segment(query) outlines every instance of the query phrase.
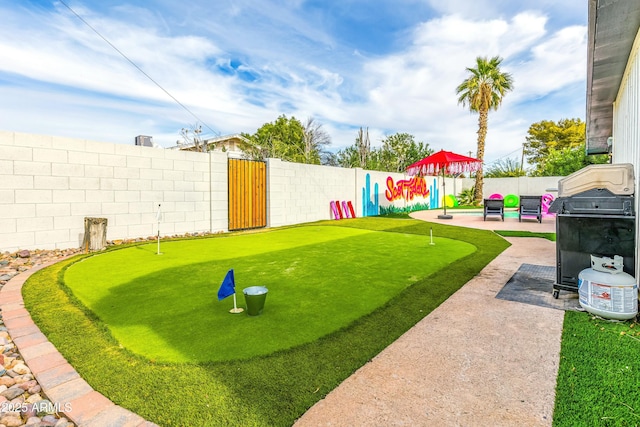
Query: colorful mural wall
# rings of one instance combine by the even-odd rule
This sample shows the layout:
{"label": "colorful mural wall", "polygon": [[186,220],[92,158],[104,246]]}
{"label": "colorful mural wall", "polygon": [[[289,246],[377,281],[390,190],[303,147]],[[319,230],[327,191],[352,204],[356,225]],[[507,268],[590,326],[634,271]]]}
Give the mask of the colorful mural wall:
{"label": "colorful mural wall", "polygon": [[[365,184],[362,190],[362,198],[363,216],[370,216],[395,212],[410,212],[418,210],[438,208],[438,187],[436,178],[414,177],[408,178],[401,174],[392,175],[372,172],[374,173],[366,173]],[[381,192],[379,188],[385,188]],[[427,184],[428,180],[433,183]]]}
{"label": "colorful mural wall", "polygon": [[385,195],[388,201],[392,202],[399,199],[412,200],[417,196],[426,197],[428,196],[430,192],[427,187],[424,177],[413,177],[408,180],[405,179],[394,181],[393,177],[389,176],[386,181],[386,188]]}
{"label": "colorful mural wall", "polygon": [[377,183],[374,184],[373,192],[372,194],[371,187],[371,177],[369,173],[366,174],[365,182],[366,182],[365,186],[362,190],[362,216],[375,216],[380,214],[379,205],[379,187]]}

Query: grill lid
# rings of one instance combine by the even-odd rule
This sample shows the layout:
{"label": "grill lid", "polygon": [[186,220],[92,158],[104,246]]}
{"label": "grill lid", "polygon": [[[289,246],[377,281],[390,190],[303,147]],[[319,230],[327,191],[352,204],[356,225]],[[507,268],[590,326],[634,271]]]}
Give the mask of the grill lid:
{"label": "grill lid", "polygon": [[559,197],[554,200],[549,208],[549,212],[560,214],[576,214],[599,215],[609,215],[634,216],[634,196],[617,195],[605,188],[595,188],[567,197]]}
{"label": "grill lid", "polygon": [[591,189],[606,189],[617,195],[630,195],[634,194],[634,172],[633,165],[628,163],[621,164],[611,164],[591,165],[581,169],[566,177],[558,181],[558,197],[568,197],[581,193]]}

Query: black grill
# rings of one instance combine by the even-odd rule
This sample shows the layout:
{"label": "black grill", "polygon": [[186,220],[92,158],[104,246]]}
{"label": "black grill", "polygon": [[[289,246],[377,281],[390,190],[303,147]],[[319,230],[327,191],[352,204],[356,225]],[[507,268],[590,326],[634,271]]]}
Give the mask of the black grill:
{"label": "black grill", "polygon": [[[607,185],[611,188],[592,188],[573,194],[562,194],[551,204],[549,211],[557,214],[556,219],[556,282],[553,295],[557,298],[560,290],[578,292],[578,276],[581,271],[591,267],[591,255],[613,257],[618,255],[623,257],[624,271],[635,277],[635,202],[633,194],[633,177],[631,169],[631,184],[625,182],[623,191],[621,186]],[[573,187],[583,189],[589,186],[589,171],[582,170],[579,176],[580,184]],[[593,185],[601,185],[603,170],[599,169],[597,179],[593,179]],[[559,182],[559,188],[563,188],[562,181],[576,179],[572,175]],[[616,191],[624,194],[615,194]]]}

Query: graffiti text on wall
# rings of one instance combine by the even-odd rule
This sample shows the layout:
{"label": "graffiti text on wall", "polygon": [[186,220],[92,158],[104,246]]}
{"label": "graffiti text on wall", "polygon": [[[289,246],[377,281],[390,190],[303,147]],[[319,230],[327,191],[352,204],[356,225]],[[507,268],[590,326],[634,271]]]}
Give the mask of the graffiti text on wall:
{"label": "graffiti text on wall", "polygon": [[409,180],[399,180],[394,183],[393,177],[389,176],[386,181],[387,187],[385,194],[387,200],[392,201],[402,198],[406,200],[412,200],[417,196],[425,197],[429,195],[429,191],[427,187],[425,179],[422,177],[413,177]]}

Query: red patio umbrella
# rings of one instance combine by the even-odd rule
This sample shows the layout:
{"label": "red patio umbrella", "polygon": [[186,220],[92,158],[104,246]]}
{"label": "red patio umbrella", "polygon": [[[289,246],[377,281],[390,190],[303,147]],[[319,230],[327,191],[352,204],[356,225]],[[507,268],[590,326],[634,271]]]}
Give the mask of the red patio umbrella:
{"label": "red patio umbrella", "polygon": [[407,167],[406,173],[410,175],[417,175],[421,176],[430,175],[436,175],[442,170],[443,182],[443,198],[444,215],[439,215],[438,218],[449,219],[453,217],[446,214],[446,204],[444,197],[446,197],[444,177],[445,173],[451,175],[466,172],[471,172],[478,171],[482,166],[482,161],[475,158],[470,157],[443,150],[439,151],[418,161]]}

